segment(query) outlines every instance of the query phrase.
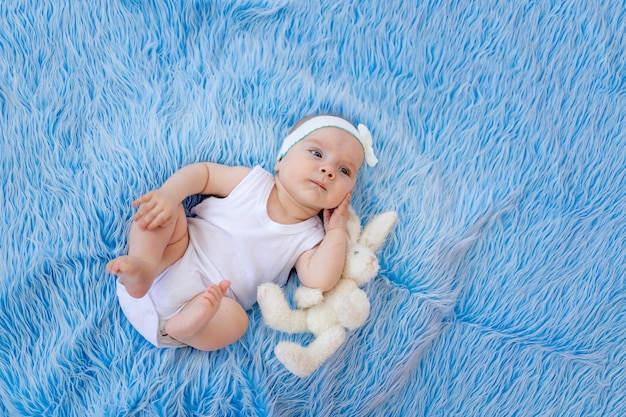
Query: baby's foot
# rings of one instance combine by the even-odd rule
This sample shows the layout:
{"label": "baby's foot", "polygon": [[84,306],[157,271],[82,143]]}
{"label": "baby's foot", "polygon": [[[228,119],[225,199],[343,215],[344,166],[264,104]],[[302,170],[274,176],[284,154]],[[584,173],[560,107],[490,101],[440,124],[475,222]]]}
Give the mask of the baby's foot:
{"label": "baby's foot", "polygon": [[111,261],[107,264],[106,269],[109,273],[119,276],[121,283],[125,286],[127,291],[132,297],[139,298],[143,297],[150,288],[155,277],[156,273],[156,269],[154,265],[147,261],[140,258],[129,256],[121,256]]}
{"label": "baby's foot", "polygon": [[202,293],[195,297],[177,314],[168,321],[166,330],[169,335],[180,340],[184,340],[196,334],[203,329],[210,320],[215,316],[218,311],[225,293],[230,285],[230,281],[223,281],[218,285],[211,285]]}

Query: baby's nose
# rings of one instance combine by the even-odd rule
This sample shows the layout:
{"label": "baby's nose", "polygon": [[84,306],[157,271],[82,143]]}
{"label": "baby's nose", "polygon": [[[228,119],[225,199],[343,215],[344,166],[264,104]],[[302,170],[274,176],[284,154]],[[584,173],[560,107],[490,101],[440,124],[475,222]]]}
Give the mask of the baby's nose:
{"label": "baby's nose", "polygon": [[334,171],[329,167],[321,167],[321,171],[325,176],[326,174],[329,178],[333,178],[334,176]]}

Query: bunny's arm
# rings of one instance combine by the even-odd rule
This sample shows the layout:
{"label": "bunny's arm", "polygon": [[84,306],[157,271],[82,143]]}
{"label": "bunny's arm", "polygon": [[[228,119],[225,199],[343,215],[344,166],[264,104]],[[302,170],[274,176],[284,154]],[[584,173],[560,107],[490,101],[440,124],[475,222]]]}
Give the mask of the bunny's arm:
{"label": "bunny's arm", "polygon": [[276,330],[291,333],[300,333],[308,331],[306,311],[301,310],[292,310],[289,305],[281,288],[273,283],[266,283],[259,286],[257,290],[257,300],[262,313],[263,319],[267,326]]}

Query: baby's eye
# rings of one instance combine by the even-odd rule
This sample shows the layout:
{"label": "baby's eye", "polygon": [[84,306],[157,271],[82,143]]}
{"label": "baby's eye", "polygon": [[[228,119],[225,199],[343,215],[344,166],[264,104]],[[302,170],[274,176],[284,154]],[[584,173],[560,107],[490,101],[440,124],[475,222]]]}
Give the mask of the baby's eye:
{"label": "baby's eye", "polygon": [[320,158],[321,158],[322,154],[320,151],[316,150],[311,150],[310,153],[314,156]]}
{"label": "baby's eye", "polygon": [[350,171],[346,168],[340,168],[339,170],[345,175],[350,175]]}

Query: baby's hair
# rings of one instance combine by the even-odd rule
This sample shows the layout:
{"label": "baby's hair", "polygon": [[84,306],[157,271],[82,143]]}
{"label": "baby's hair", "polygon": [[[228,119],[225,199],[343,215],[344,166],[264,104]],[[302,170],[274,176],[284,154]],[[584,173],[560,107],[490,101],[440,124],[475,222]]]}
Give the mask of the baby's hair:
{"label": "baby's hair", "polygon": [[291,133],[304,123],[309,120],[316,117],[321,116],[332,116],[341,118],[345,120],[350,121],[344,117],[337,114],[329,113],[319,113],[321,114],[317,114],[306,116],[299,120],[290,128],[289,133]]}
{"label": "baby's hair", "polygon": [[299,120],[290,128],[289,133],[291,133],[300,126],[307,121],[316,116],[313,115],[309,115],[311,116],[307,116]]}

